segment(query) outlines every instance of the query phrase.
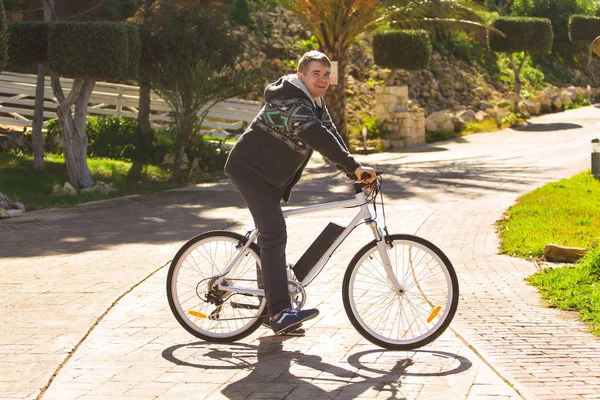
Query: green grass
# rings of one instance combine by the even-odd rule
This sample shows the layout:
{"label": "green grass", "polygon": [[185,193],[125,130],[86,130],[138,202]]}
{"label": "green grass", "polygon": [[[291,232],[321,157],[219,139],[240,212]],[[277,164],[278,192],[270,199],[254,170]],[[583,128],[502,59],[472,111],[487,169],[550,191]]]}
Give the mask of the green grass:
{"label": "green grass", "polygon": [[529,278],[529,283],[537,287],[550,307],[566,310],[578,310],[582,321],[590,324],[590,332],[600,337],[600,246],[597,246],[586,254],[574,267],[550,268],[545,269],[535,274]]}
{"label": "green grass", "polygon": [[573,266],[545,269],[531,276],[527,281],[532,285],[536,286],[549,306],[566,310],[579,310],[581,320],[590,324],[590,331],[600,338],[600,180],[593,178],[589,171],[560,181],[548,184],[520,198],[515,205],[507,213],[505,219],[498,223],[500,229],[501,249],[503,253],[526,258],[542,256],[544,245],[549,243],[589,249],[583,259]]}
{"label": "green grass", "polygon": [[558,245],[587,248],[600,239],[600,180],[593,178],[589,171],[560,181],[543,186],[526,195],[522,196],[514,206],[509,209],[503,220],[498,223],[500,231],[501,251],[506,254],[521,257],[541,257],[546,244],[552,243]]}
{"label": "green grass", "polygon": [[64,185],[68,178],[63,155],[46,154],[44,171],[37,171],[33,169],[33,156],[10,153],[0,153],[0,192],[8,196],[11,201],[23,203],[28,211],[45,208],[68,206],[84,202],[131,194],[157,191],[182,186],[169,181],[171,173],[155,166],[144,165],[142,170],[141,179],[136,182],[128,182],[127,178],[132,164],[129,162],[106,159],[88,158],[88,165],[94,181],[100,180],[106,183],[113,183],[118,192],[108,195],[99,193],[81,194],[74,196],[51,196],[53,186],[57,184]]}

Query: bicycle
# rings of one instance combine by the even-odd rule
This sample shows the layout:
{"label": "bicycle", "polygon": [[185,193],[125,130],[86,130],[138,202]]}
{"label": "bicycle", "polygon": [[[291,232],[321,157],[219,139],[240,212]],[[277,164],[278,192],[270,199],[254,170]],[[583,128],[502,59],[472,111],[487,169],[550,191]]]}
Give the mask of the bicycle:
{"label": "bicycle", "polygon": [[[459,289],[457,275],[448,257],[432,243],[420,237],[408,234],[388,234],[385,222],[382,175],[379,171],[373,184],[354,183],[354,198],[350,199],[284,210],[284,218],[344,208],[358,208],[358,212],[345,228],[331,222],[293,267],[288,268],[288,286],[293,308],[303,308],[307,298],[305,287],[318,275],[334,252],[354,228],[364,223],[371,228],[374,239],[359,250],[349,263],[343,279],[342,294],[345,311],[354,328],[366,339],[375,345],[394,350],[410,350],[429,344],[443,333],[452,321],[458,307]],[[167,279],[167,295],[170,307],[177,321],[191,334],[206,341],[223,343],[237,341],[253,333],[267,315],[260,266],[260,250],[255,242],[258,232],[254,229],[243,235],[229,231],[209,231],[192,238],[178,251],[169,268]],[[377,197],[380,193],[384,229],[377,225]]]}

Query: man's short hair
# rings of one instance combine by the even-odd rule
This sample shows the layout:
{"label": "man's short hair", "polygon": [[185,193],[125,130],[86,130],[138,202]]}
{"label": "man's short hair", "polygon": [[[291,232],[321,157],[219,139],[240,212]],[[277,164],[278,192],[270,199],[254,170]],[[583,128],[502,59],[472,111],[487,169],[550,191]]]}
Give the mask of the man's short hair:
{"label": "man's short hair", "polygon": [[312,61],[317,61],[330,68],[331,68],[331,61],[324,53],[314,50],[306,53],[299,59],[297,71],[304,73],[307,73],[309,65]]}

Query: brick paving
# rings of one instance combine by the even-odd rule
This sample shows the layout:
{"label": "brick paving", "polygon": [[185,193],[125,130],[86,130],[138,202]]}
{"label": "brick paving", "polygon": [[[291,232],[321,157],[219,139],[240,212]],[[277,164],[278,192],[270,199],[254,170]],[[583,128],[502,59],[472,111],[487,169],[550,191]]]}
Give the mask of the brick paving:
{"label": "brick paving", "polygon": [[[433,241],[447,253],[458,271],[462,299],[452,328],[424,349],[408,352],[389,352],[368,343],[353,330],[341,305],[341,279],[349,259],[370,237],[367,228],[352,234],[318,278],[307,288],[309,306],[317,306],[322,314],[308,325],[305,338],[275,338],[264,328],[240,342],[221,346],[200,341],[186,333],[171,316],[164,291],[167,263],[186,239],[203,230],[229,227],[240,232],[249,220],[237,196],[226,183],[104,202],[67,209],[37,212],[0,223],[4,243],[0,247],[1,298],[0,329],[0,399],[220,399],[352,399],[356,398],[435,399],[600,399],[600,341],[589,334],[573,314],[545,308],[536,291],[523,280],[537,269],[532,262],[499,255],[494,223],[519,195],[543,184],[589,168],[590,141],[599,129],[594,106],[536,119],[531,131],[508,130],[405,151],[364,156],[361,160],[387,171],[385,186],[389,231],[415,233]],[[317,157],[294,197],[294,205],[342,198],[347,186]],[[289,257],[293,262],[328,220],[347,222],[348,216],[318,215],[290,220]],[[243,220],[233,226],[233,218]]]}

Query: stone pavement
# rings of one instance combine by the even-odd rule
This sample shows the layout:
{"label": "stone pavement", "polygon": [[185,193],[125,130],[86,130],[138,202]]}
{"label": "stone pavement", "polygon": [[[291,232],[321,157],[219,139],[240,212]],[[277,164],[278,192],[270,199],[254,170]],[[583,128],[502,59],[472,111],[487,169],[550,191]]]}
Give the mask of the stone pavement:
{"label": "stone pavement", "polygon": [[[523,131],[507,130],[408,150],[360,157],[364,164],[377,166],[388,173],[385,177],[386,213],[390,232],[413,232],[436,243],[451,258],[460,279],[461,301],[451,329],[425,348],[409,352],[386,351],[370,344],[353,331],[341,303],[341,281],[345,267],[356,250],[369,240],[368,228],[358,228],[332,258],[324,271],[307,287],[308,306],[320,308],[321,316],[307,324],[307,336],[299,338],[272,337],[266,328],[239,342],[221,346],[200,341],[186,333],[172,317],[165,297],[165,266],[185,240],[206,229],[227,228],[242,232],[249,219],[235,191],[225,182],[151,195],[119,199],[60,210],[35,212],[1,223],[0,278],[0,399],[317,399],[383,398],[406,399],[600,399],[600,343],[572,313],[545,308],[534,288],[528,287],[523,279],[537,270],[533,263],[498,254],[494,224],[517,197],[541,185],[589,168],[590,139],[598,136],[600,122],[595,106],[533,119],[535,123]],[[293,196],[293,206],[345,198],[349,188],[331,166],[316,157]],[[349,215],[316,215],[290,219],[289,260],[294,261],[328,221],[347,222]]]}

